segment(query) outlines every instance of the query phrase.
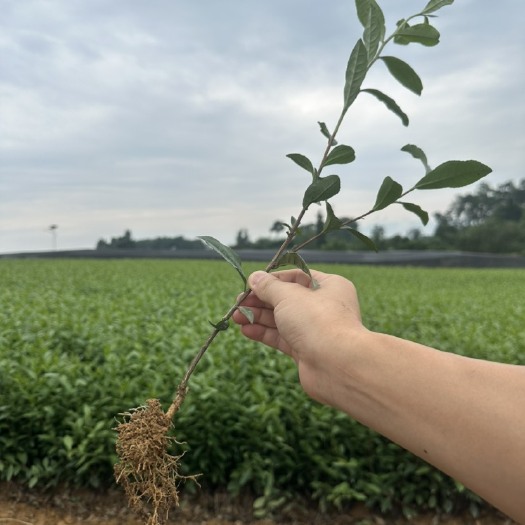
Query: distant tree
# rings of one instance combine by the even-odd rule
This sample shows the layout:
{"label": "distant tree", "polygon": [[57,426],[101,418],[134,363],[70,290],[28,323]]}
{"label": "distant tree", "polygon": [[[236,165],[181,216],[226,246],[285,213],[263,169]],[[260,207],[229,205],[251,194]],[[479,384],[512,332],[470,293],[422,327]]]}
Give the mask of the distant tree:
{"label": "distant tree", "polygon": [[494,221],[488,221],[484,224],[470,227],[459,231],[456,245],[458,249],[466,251],[498,253],[506,253],[525,254],[525,220],[519,222],[513,221],[506,221],[502,222]]}
{"label": "distant tree", "polygon": [[109,244],[103,239],[99,239],[96,245],[96,250],[102,250],[107,249],[109,248]]}
{"label": "distant tree", "polygon": [[283,241],[282,237],[276,239],[272,238],[262,237],[257,239],[251,243],[250,247],[256,249],[270,249],[275,250],[279,248]]}
{"label": "distant tree", "polygon": [[485,183],[481,184],[476,193],[457,197],[445,214],[435,214],[437,225],[434,235],[437,240],[442,242],[446,247],[460,250],[499,253],[525,253],[525,248],[525,179],[516,185],[511,181],[494,188]]}
{"label": "distant tree", "polygon": [[437,242],[441,244],[442,247],[455,248],[457,240],[458,232],[460,229],[458,226],[454,225],[452,220],[449,215],[437,213],[434,216],[437,223],[434,233],[434,236]]}
{"label": "distant tree", "polygon": [[370,237],[378,249],[383,249],[386,238],[386,234],[385,229],[383,226],[379,225],[375,225],[372,230],[371,233]]}
{"label": "distant tree", "polygon": [[[316,234],[320,234],[323,231],[324,227],[324,219],[323,215],[321,211],[318,211],[316,218],[315,228]],[[314,247],[318,249],[322,249],[326,242],[326,237],[322,236],[315,242],[315,246]]]}
{"label": "distant tree", "polygon": [[276,220],[271,227],[270,230],[271,233],[274,233],[278,234],[284,231],[285,230],[285,226],[282,221]]}
{"label": "distant tree", "polygon": [[236,238],[235,248],[239,249],[248,248],[252,247],[252,244],[249,238],[249,235],[248,230],[243,228],[238,231]]}
{"label": "distant tree", "polygon": [[[481,183],[475,193],[457,197],[445,213],[438,213],[434,215],[436,226],[432,235],[425,235],[417,228],[408,231],[406,235],[397,234],[387,238],[384,226],[375,225],[370,236],[379,249],[410,250],[454,250],[477,251],[500,253],[525,253],[525,179],[518,183],[508,182],[494,188],[486,183]],[[338,230],[325,235],[322,242],[313,242],[306,247],[309,249],[336,250],[362,250],[367,248],[348,231]],[[278,238],[261,238],[251,243],[246,229],[240,229],[237,235],[236,248],[252,248],[268,249],[278,247],[283,240]],[[322,231],[324,227],[324,214],[320,210],[313,223],[303,223],[294,245],[298,245]],[[272,234],[283,233],[287,228],[283,221],[276,220],[269,229]],[[360,224],[352,223],[351,227],[357,229]],[[348,218],[340,218],[346,222]]]}
{"label": "distant tree", "polygon": [[135,247],[135,242],[132,238],[132,234],[130,230],[125,230],[123,237],[112,238],[110,245],[110,247],[120,249],[130,249]]}
{"label": "distant tree", "polygon": [[151,239],[135,240],[132,238],[132,234],[130,230],[126,230],[123,236],[111,238],[109,243],[103,239],[99,240],[96,246],[96,250],[113,249],[131,249],[154,250],[198,249],[204,248],[200,240],[189,240],[181,236],[173,237],[159,237]]}
{"label": "distant tree", "polygon": [[494,210],[494,218],[499,220],[516,222],[522,220],[525,216],[525,178],[515,187],[512,182],[504,183],[495,190],[497,197],[497,204]]}
{"label": "distant tree", "polygon": [[132,238],[132,234],[130,230],[125,230],[123,236],[119,237],[112,237],[109,243],[102,239],[99,240],[96,246],[97,250],[110,249],[130,249],[135,247],[135,242]]}
{"label": "distant tree", "polygon": [[489,184],[485,183],[480,184],[476,193],[460,196],[456,198],[446,213],[447,221],[457,229],[480,225],[490,220],[503,221],[518,221],[525,215],[525,178],[516,186],[511,182],[504,183],[493,189]]}

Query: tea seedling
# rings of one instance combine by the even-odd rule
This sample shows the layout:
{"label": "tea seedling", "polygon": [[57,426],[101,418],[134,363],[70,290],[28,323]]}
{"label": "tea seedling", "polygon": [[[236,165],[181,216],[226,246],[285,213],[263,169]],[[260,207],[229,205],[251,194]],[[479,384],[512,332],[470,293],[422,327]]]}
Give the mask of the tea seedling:
{"label": "tea seedling", "polygon": [[[380,90],[363,87],[364,80],[372,67],[381,60],[397,82],[417,95],[421,94],[423,86],[420,78],[411,66],[399,58],[382,54],[389,43],[404,45],[416,43],[428,47],[438,45],[440,33],[429,21],[440,8],[452,4],[454,0],[430,0],[422,11],[398,22],[394,31],[387,37],[383,12],[375,0],[356,0],[357,16],[364,30],[351,52],[346,68],[341,111],[332,133],[324,122],[319,123],[321,133],[326,137],[327,143],[317,168],[309,158],[299,153],[292,153],[287,156],[310,175],[310,181],[304,192],[298,214],[285,224],[286,238],[264,270],[270,272],[280,267],[292,265],[311,275],[308,267],[299,252],[315,240],[333,231],[342,230],[356,237],[372,249],[376,249],[373,241],[351,225],[396,203],[416,215],[425,226],[429,219],[428,213],[415,203],[404,199],[417,190],[426,190],[461,187],[474,183],[491,172],[490,168],[475,160],[450,160],[432,169],[424,151],[416,145],[408,144],[400,148],[422,164],[424,175],[409,190],[389,176],[385,177],[377,193],[375,203],[368,211],[349,219],[342,219],[336,216],[330,201],[341,190],[341,180],[337,174],[324,174],[329,166],[349,164],[355,160],[354,148],[345,144],[338,144],[336,137],[349,109],[361,93],[373,96],[397,116],[406,127],[409,123],[408,117],[396,102]],[[252,311],[240,305],[250,292],[239,256],[230,248],[213,237],[205,236],[200,238],[210,249],[214,250],[236,269],[243,283],[244,291],[219,321],[211,322],[213,329],[190,364],[176,391],[176,396],[165,414],[157,400],[149,400],[146,406],[124,414],[125,420],[118,425],[117,451],[121,462],[115,466],[116,480],[124,486],[132,507],[144,510],[151,506],[152,510],[148,518],[148,525],[156,525],[165,522],[170,507],[178,504],[177,484],[185,478],[179,474],[179,457],[170,455],[167,450],[172,438],[167,437],[175,414],[181,406],[187,394],[189,380],[200,360],[218,334],[228,328],[231,317],[237,308],[252,322]],[[306,212],[314,204],[325,204],[326,216],[322,231],[299,244],[294,244]],[[312,279],[312,289],[318,284]]]}

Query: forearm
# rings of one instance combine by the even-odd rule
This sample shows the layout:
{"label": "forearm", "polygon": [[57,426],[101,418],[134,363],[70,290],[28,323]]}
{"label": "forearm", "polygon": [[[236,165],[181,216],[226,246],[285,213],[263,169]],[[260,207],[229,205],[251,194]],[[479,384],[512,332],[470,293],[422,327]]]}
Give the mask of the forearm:
{"label": "forearm", "polygon": [[328,402],[454,477],[515,519],[525,522],[525,371],[523,367],[486,362],[439,351],[390,336],[363,331],[350,347],[334,353],[338,362],[335,374],[332,368],[327,397]]}

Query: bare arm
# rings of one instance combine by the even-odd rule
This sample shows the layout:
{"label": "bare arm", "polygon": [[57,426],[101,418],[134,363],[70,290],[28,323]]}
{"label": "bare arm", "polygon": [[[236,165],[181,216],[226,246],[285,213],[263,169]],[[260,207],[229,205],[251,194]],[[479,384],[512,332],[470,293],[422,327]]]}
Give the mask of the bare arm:
{"label": "bare arm", "polygon": [[314,272],[322,287],[315,291],[308,288],[308,279],[302,272],[293,270],[269,275],[257,272],[251,276],[250,284],[254,292],[245,302],[255,312],[256,322],[251,326],[238,311],[234,316],[246,336],[274,347],[289,355],[296,361],[302,386],[311,397],[341,410],[457,479],[514,519],[525,523],[525,367],[495,363],[458,356],[388,335],[371,332],[361,325],[358,301],[353,285],[342,277]]}

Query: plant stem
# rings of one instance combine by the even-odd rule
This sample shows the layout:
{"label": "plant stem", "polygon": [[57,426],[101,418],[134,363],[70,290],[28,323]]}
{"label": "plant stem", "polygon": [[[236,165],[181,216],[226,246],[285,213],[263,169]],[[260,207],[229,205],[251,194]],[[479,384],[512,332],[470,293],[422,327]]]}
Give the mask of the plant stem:
{"label": "plant stem", "polygon": [[[171,420],[182,404],[188,391],[188,386],[189,380],[195,369],[209,347],[215,338],[224,329],[214,328],[197,353],[192,360],[177,388],[175,396],[166,414],[166,416]],[[306,212],[306,208],[303,208],[289,231],[287,236],[267,266],[264,271],[269,272],[277,266],[279,260],[295,238],[297,231]],[[237,299],[221,319],[220,323],[229,321],[233,314],[250,293],[251,289],[247,288]]]}
{"label": "plant stem", "polygon": [[318,176],[321,173],[331,148],[334,142],[335,138],[344,119],[346,112],[347,111],[343,109],[341,113],[334,129],[329,139],[321,161],[319,165],[318,172]]}
{"label": "plant stem", "polygon": [[[308,245],[318,239],[324,236],[326,232],[321,231],[292,249],[293,252],[297,252],[301,250]],[[354,218],[349,219],[342,221],[341,226],[346,226],[353,223],[358,221],[376,212],[382,210],[376,210],[372,209],[361,215]],[[401,194],[398,200],[415,190],[415,187],[413,187]]]}

